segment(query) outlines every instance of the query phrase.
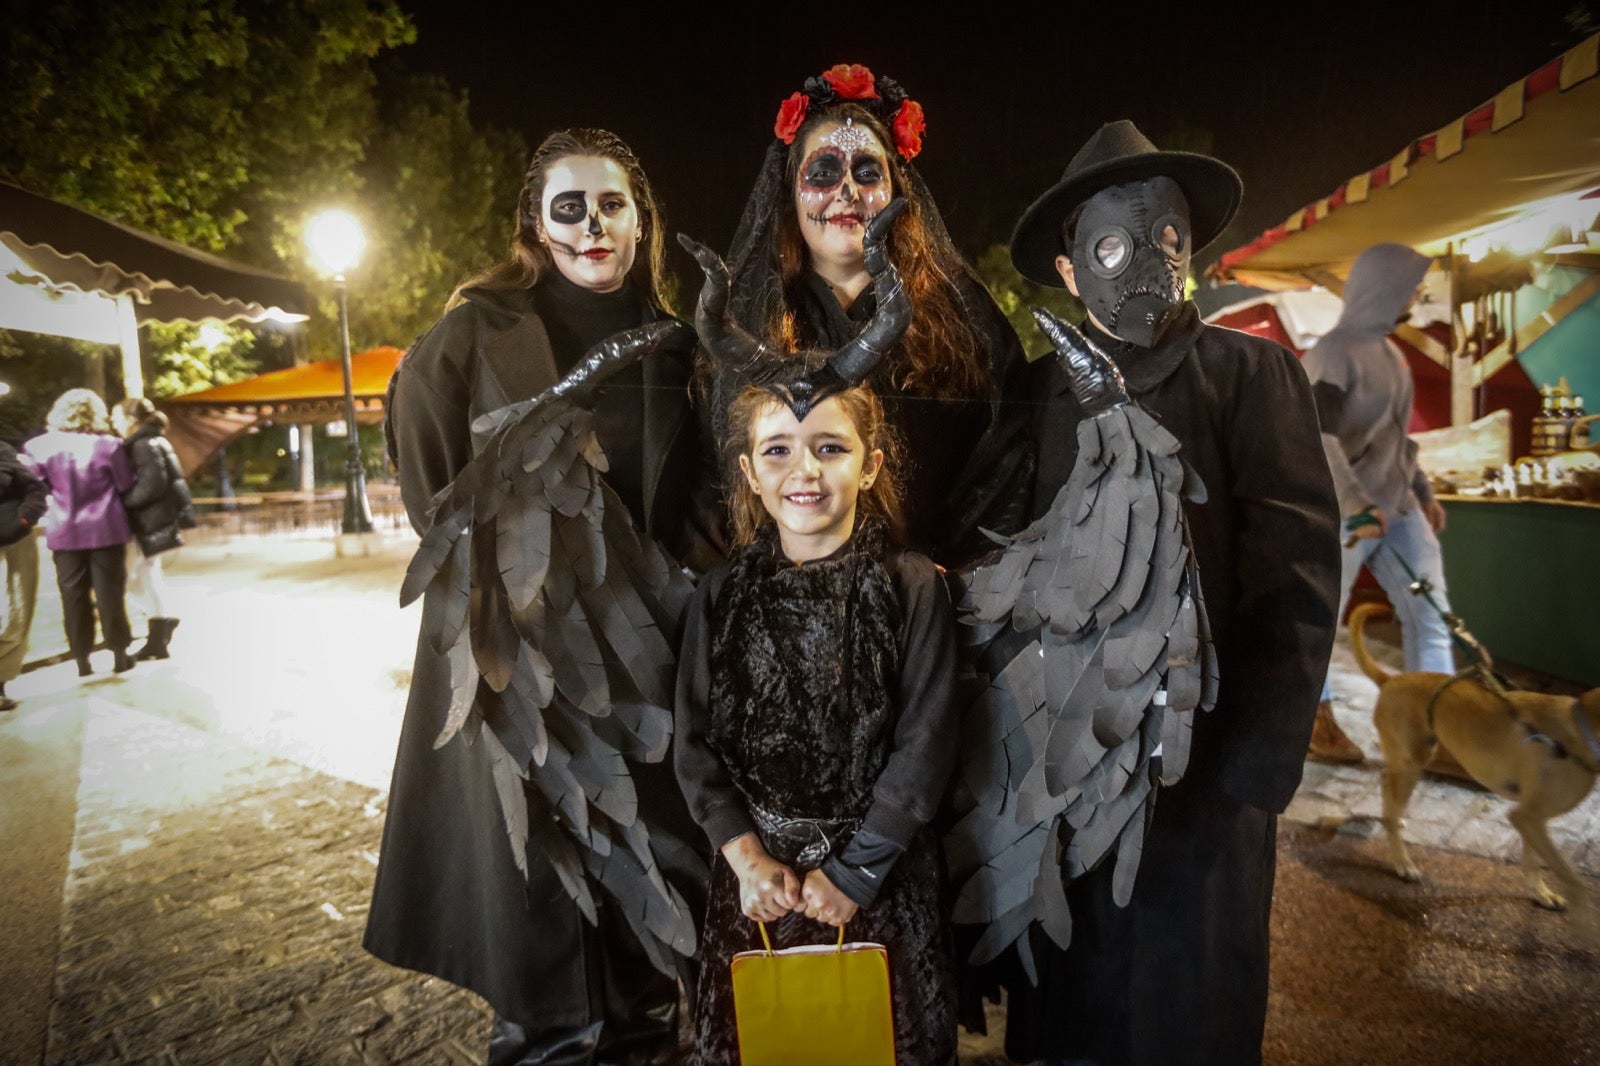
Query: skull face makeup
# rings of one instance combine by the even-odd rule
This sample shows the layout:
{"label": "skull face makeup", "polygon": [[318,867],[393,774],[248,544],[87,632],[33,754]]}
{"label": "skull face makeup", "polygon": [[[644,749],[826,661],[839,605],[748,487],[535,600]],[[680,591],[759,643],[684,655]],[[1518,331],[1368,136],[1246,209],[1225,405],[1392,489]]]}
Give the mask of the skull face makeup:
{"label": "skull face makeup", "polygon": [[538,233],[547,244],[559,273],[574,284],[599,294],[620,289],[634,263],[636,246],[643,233],[628,177],[616,162],[604,157],[577,156],[560,159],[549,167],[542,195]]}
{"label": "skull face makeup", "polygon": [[798,225],[815,269],[822,264],[860,269],[863,260],[862,243],[865,226],[894,196],[885,148],[871,131],[848,121],[820,123],[805,139],[801,164],[797,172],[794,196]]}
{"label": "skull face makeup", "polygon": [[1165,176],[1105,188],[1083,203],[1069,251],[1077,294],[1098,323],[1117,337],[1143,348],[1153,347],[1182,306],[1191,253],[1191,235],[1189,205],[1177,182]]}

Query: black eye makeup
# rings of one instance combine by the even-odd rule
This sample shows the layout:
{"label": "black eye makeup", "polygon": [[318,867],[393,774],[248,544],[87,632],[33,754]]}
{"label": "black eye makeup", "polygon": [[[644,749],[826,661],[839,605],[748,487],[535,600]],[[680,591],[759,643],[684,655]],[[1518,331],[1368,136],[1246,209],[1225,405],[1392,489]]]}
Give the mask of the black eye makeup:
{"label": "black eye makeup", "polygon": [[547,210],[549,221],[560,224],[573,224],[581,222],[587,214],[586,197],[584,191],[568,191],[556,195],[550,202]]}
{"label": "black eye makeup", "polygon": [[875,156],[867,155],[857,155],[852,162],[851,173],[857,184],[864,186],[874,186],[885,179],[885,171],[883,161]]}
{"label": "black eye makeup", "polygon": [[821,149],[805,162],[801,175],[801,183],[809,187],[821,189],[832,188],[842,181],[844,170],[844,160],[842,155],[833,149]]}
{"label": "black eye makeup", "polygon": [[[801,168],[799,183],[806,187],[816,189],[830,189],[842,182],[846,169],[846,158],[837,148],[823,147],[812,154]],[[884,161],[878,156],[859,152],[849,160],[849,173],[855,183],[862,186],[874,186],[884,181],[887,175]]]}

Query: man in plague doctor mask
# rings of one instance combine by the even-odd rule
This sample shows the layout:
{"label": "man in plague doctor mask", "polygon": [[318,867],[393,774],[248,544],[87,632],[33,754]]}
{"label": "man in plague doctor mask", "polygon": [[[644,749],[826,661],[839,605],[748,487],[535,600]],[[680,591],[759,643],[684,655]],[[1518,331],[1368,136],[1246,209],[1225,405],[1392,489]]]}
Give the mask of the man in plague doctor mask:
{"label": "man in plague doctor mask", "polygon": [[[1010,246],[1016,269],[1035,283],[1071,289],[1088,310],[1082,333],[1118,366],[1130,396],[1181,443],[1180,457],[1205,485],[1205,500],[1184,504],[1215,646],[1220,684],[1214,710],[1196,717],[1190,761],[1183,779],[1159,792],[1129,905],[1119,908],[1112,899],[1113,856],[1068,886],[1073,940],[1064,952],[1040,934],[1033,941],[1040,972],[1037,987],[1019,977],[1010,998],[1006,1049],[1013,1059],[1074,1063],[1259,1063],[1267,1000],[1269,915],[1275,869],[1275,823],[1298,784],[1332,642],[1339,581],[1339,512],[1307,377],[1290,351],[1268,340],[1205,324],[1184,293],[1192,255],[1219,235],[1238,207],[1243,185],[1230,166],[1200,154],[1160,151],[1129,121],[1104,125],[1072,159],[1061,180],[1028,208]],[[1061,363],[1048,355],[1034,364],[1036,405],[1028,413],[1039,452],[1031,515],[1045,514],[1076,463],[1080,412]]]}

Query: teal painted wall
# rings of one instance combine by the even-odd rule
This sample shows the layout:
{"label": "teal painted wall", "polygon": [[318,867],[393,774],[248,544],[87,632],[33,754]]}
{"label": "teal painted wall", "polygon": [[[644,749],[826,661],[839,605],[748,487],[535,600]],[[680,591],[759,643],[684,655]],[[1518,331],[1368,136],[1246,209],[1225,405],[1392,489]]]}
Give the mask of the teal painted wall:
{"label": "teal painted wall", "polygon": [[[1555,383],[1564,375],[1573,392],[1583,397],[1586,409],[1592,414],[1600,410],[1600,294],[1588,300],[1518,355],[1519,362],[1536,386]],[[1574,267],[1557,266],[1551,269],[1546,288],[1527,286],[1517,292],[1517,325],[1526,325],[1572,288],[1590,276],[1588,272]]]}

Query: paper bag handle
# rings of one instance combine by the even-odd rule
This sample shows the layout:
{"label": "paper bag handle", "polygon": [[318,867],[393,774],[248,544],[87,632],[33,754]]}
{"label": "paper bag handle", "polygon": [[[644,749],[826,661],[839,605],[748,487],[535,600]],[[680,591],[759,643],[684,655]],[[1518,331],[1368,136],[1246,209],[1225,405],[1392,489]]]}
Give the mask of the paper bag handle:
{"label": "paper bag handle", "polygon": [[[767,929],[765,921],[757,921],[767,956],[772,956],[774,952]],[[837,945],[837,951],[841,954],[844,943],[845,926],[841,924],[839,928]]]}

